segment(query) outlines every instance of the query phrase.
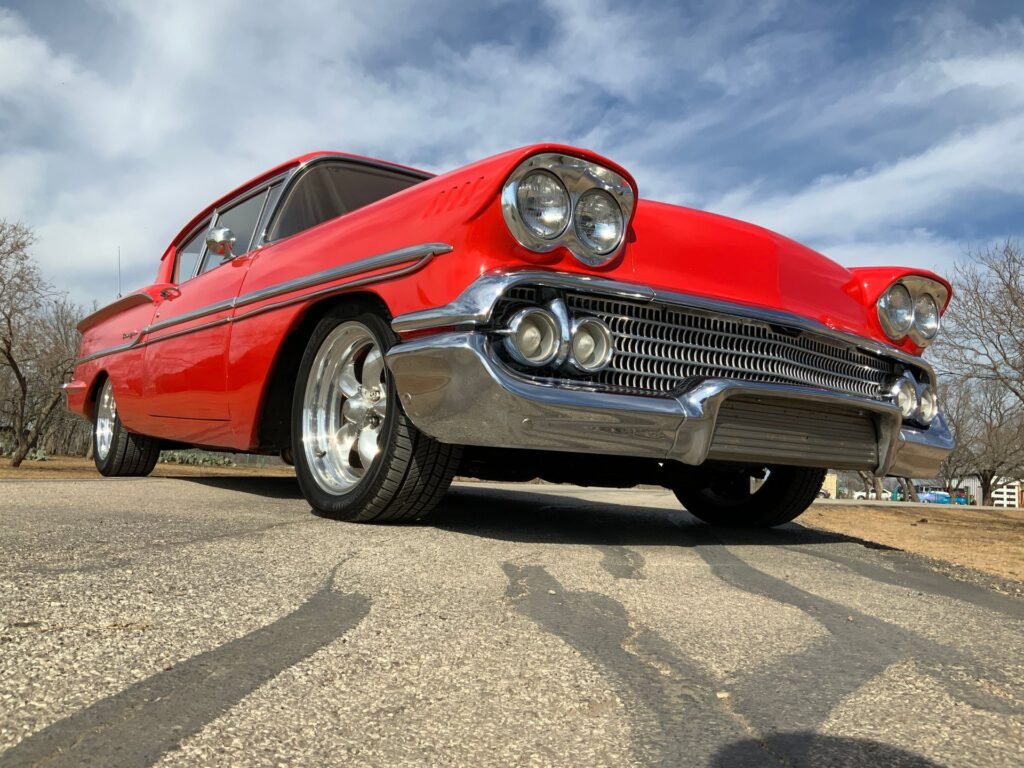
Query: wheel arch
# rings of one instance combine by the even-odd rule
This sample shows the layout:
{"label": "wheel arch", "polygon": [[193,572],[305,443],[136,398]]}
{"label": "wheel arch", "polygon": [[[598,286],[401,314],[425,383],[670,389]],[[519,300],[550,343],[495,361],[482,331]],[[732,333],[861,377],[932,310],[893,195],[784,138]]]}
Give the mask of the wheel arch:
{"label": "wheel arch", "polygon": [[281,341],[268,375],[259,406],[254,437],[257,448],[262,451],[282,450],[290,446],[291,438],[290,414],[296,373],[308,341],[320,320],[332,313],[349,307],[368,308],[378,311],[385,320],[391,321],[392,314],[387,304],[380,295],[372,291],[353,291],[323,299],[307,306],[294,320],[290,329]]}
{"label": "wheel arch", "polygon": [[84,405],[87,417],[90,422],[95,422],[96,416],[97,399],[105,381],[110,378],[109,371],[105,368],[100,368],[93,377],[86,394]]}

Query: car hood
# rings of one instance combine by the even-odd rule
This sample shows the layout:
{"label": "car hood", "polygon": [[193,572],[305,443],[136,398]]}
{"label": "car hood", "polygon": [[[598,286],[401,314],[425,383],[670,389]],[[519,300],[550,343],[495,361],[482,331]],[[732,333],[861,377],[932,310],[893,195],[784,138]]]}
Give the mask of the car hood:
{"label": "car hood", "polygon": [[871,334],[863,289],[852,272],[815,251],[767,229],[716,214],[641,199],[636,206],[625,263],[620,266],[635,275],[634,280],[666,289],[766,308],[782,310],[816,320],[829,327],[859,334]]}

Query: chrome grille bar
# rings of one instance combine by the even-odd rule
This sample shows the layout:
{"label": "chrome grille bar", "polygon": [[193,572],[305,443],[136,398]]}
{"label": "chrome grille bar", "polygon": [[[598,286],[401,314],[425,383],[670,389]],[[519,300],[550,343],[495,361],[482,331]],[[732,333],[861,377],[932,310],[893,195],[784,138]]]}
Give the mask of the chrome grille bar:
{"label": "chrome grille bar", "polygon": [[[609,367],[588,381],[610,389],[646,394],[667,394],[685,380],[699,378],[725,378],[749,381],[804,385],[877,400],[882,399],[886,380],[897,373],[899,363],[805,332],[793,331],[757,321],[657,302],[642,303],[569,290],[562,294],[573,317],[596,317],[607,323],[614,337],[615,351]],[[535,302],[540,294],[537,287],[518,285],[502,298],[496,316],[504,315],[505,307],[521,302]]]}

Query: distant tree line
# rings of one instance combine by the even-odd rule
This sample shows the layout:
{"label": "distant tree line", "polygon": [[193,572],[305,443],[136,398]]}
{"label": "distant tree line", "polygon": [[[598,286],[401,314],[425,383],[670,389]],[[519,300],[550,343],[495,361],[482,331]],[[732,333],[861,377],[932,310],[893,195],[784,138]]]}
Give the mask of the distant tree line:
{"label": "distant tree line", "polygon": [[957,449],[944,461],[940,476],[948,487],[956,488],[969,476],[978,479],[985,505],[992,504],[992,492],[1000,482],[1024,479],[1024,254],[1018,241],[1008,240],[998,246],[975,250],[956,266],[952,279],[955,297],[944,319],[943,330],[935,349],[935,362],[940,375],[940,405],[958,441]]}
{"label": "distant tree line", "polygon": [[91,444],[89,426],[66,411],[61,385],[68,380],[72,371],[79,341],[76,325],[83,314],[82,309],[70,301],[65,293],[57,291],[44,277],[29,254],[35,239],[33,231],[25,225],[0,220],[0,453],[10,457],[12,466],[16,467],[35,452],[83,455]]}

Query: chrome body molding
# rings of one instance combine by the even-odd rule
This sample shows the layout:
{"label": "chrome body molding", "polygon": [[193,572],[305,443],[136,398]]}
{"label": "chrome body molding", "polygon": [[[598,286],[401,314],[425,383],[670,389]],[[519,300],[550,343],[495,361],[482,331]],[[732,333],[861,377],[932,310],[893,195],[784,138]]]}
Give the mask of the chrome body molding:
{"label": "chrome body molding", "polygon": [[882,342],[831,328],[817,321],[786,311],[762,308],[720,300],[584,275],[537,270],[496,271],[480,277],[450,304],[441,307],[400,315],[393,319],[392,328],[399,334],[442,328],[469,330],[485,326],[490,322],[494,307],[506,292],[517,285],[534,284],[641,302],[659,302],[685,308],[807,332],[856,349],[897,360],[925,372],[930,383],[935,381],[934,369],[919,357]]}
{"label": "chrome body molding", "polygon": [[[109,355],[232,322],[237,322],[267,312],[310,300],[324,297],[382,280],[400,277],[419,270],[435,257],[453,251],[452,246],[444,243],[424,243],[387,252],[245,294],[229,300],[220,301],[167,320],[154,323],[142,329],[131,342],[97,351],[77,359],[76,365]],[[308,292],[266,305],[153,338],[147,338],[157,332],[222,312],[236,310],[282,296],[372,272],[387,271]]]}
{"label": "chrome body molding", "polygon": [[[445,443],[645,457],[695,465],[713,459],[779,464],[779,441],[793,440],[794,431],[787,426],[738,453],[716,443],[716,430],[724,404],[734,402],[763,404],[766,409],[815,409],[868,425],[869,445],[850,433],[832,431],[828,418],[814,420],[820,429],[817,441],[848,442],[838,455],[848,465],[831,468],[862,469],[880,475],[890,474],[927,476],[934,473],[953,442],[941,416],[927,431],[902,428],[899,410],[891,404],[807,387],[714,379],[700,381],[670,397],[647,397],[549,385],[520,377],[492,356],[487,337],[481,333],[453,331],[400,343],[390,350],[386,358],[405,410],[419,429]],[[796,444],[786,462],[816,467],[821,456]]]}

